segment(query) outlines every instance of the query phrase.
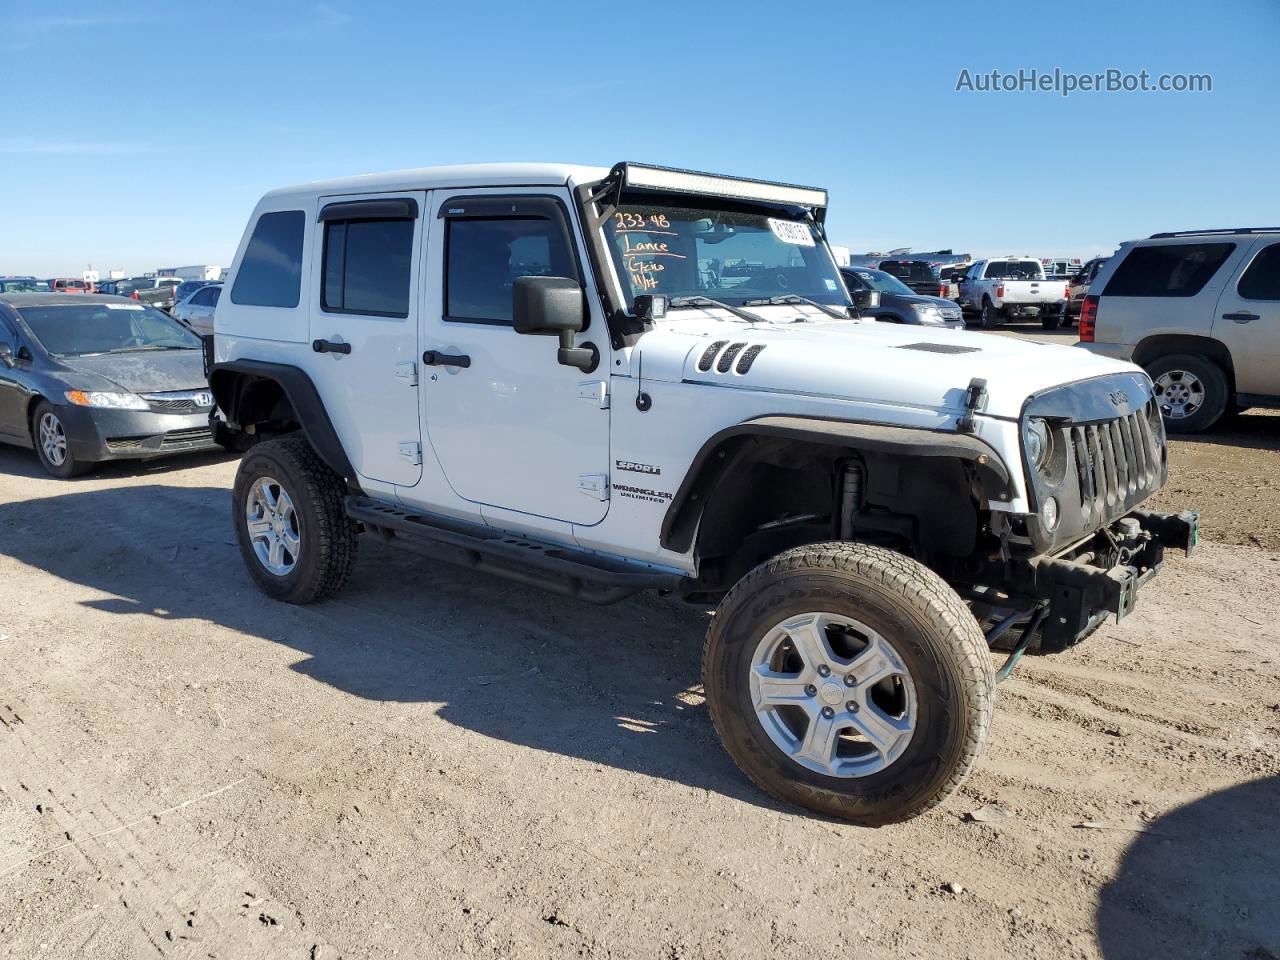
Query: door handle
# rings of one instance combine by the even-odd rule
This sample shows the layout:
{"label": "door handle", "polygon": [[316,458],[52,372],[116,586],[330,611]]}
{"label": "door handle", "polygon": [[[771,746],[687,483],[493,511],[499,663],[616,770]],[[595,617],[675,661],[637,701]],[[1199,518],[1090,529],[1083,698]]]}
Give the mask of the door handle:
{"label": "door handle", "polygon": [[1223,319],[1228,319],[1241,324],[1248,323],[1253,320],[1258,319],[1258,315],[1247,311],[1227,313],[1222,315]]}
{"label": "door handle", "polygon": [[456,354],[447,354],[432,350],[424,351],[422,358],[424,364],[430,366],[450,366],[464,368],[469,368],[471,364],[471,359],[468,355]]}
{"label": "door handle", "polygon": [[337,342],[321,339],[317,339],[312,342],[312,349],[318,353],[326,353],[351,354],[351,344],[344,342]]}

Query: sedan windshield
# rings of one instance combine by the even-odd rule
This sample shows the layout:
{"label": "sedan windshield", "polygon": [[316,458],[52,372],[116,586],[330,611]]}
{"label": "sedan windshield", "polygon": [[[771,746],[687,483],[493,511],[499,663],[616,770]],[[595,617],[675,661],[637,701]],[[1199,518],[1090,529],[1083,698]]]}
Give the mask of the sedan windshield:
{"label": "sedan windshield", "polygon": [[914,295],[913,291],[897,278],[883,271],[871,270],[856,270],[852,272],[866,285],[872,289],[884,293],[907,295]]}
{"label": "sedan windshield", "polygon": [[152,350],[201,349],[199,339],[161,311],[133,303],[89,303],[80,305],[31,306],[20,308],[20,315],[34,335],[49,353],[61,356],[72,356]]}
{"label": "sedan windshield", "polygon": [[763,210],[721,209],[709,206],[688,207],[657,204],[624,203],[603,226],[618,275],[630,295],[655,294],[670,297],[706,297],[737,305],[781,295],[798,295],[827,305],[849,306],[848,297],[824,241],[811,224],[803,220],[782,218]]}

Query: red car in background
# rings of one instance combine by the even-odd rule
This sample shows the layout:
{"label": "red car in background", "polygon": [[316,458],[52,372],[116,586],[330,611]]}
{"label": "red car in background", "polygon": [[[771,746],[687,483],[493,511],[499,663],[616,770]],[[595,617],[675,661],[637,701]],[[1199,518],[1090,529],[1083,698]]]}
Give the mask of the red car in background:
{"label": "red car in background", "polygon": [[54,278],[49,281],[50,290],[55,293],[76,294],[85,294],[93,292],[92,285],[82,280],[73,278]]}

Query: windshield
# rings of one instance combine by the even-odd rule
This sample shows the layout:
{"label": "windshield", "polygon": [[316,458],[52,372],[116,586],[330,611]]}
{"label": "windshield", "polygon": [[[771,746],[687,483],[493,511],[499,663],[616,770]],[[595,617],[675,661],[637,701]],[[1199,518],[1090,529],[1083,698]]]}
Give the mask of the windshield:
{"label": "windshield", "polygon": [[1006,261],[993,261],[986,267],[985,278],[990,279],[1032,280],[1044,279],[1043,268],[1039,261],[1027,260],[1010,260]]}
{"label": "windshield", "polygon": [[51,292],[48,283],[42,281],[28,280],[6,280],[0,282],[0,292],[11,293],[34,292]]}
{"label": "windshield", "polygon": [[36,338],[50,354],[67,356],[149,350],[200,349],[200,340],[160,310],[132,303],[93,303],[81,305],[33,306],[20,308],[19,313]]}
{"label": "windshield", "polygon": [[914,295],[913,291],[900,280],[886,272],[873,270],[857,270],[853,271],[860,280],[872,289],[884,293],[907,295]]}
{"label": "windshield", "polygon": [[832,258],[817,231],[804,220],[778,218],[761,209],[705,207],[668,206],[661,203],[623,203],[603,226],[618,275],[631,297],[648,293],[669,297],[704,296],[739,306],[748,301],[783,295],[799,295],[823,304],[845,307],[851,305]]}

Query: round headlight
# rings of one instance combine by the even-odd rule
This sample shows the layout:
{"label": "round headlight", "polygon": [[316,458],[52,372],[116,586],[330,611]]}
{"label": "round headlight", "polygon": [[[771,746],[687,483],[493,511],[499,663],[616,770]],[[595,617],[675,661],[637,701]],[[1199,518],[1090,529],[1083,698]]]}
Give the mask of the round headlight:
{"label": "round headlight", "polygon": [[1058,503],[1055,498],[1050,497],[1045,500],[1041,510],[1041,519],[1044,526],[1048,531],[1052,532],[1058,524],[1059,518],[1059,508]]}
{"label": "round headlight", "polygon": [[1044,470],[1050,460],[1052,452],[1052,435],[1049,425],[1044,419],[1034,418],[1027,421],[1024,433],[1026,447],[1029,458],[1038,470]]}

